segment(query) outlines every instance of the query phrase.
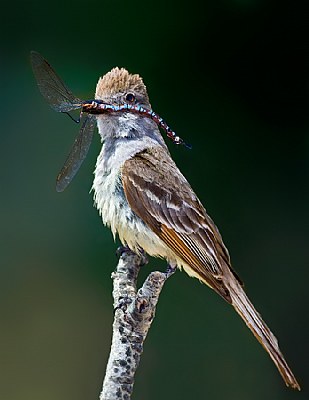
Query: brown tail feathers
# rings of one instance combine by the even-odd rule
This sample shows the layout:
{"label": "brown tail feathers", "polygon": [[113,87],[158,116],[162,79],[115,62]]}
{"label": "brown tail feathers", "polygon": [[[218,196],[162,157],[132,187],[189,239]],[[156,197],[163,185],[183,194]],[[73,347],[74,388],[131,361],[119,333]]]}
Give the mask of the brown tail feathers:
{"label": "brown tail feathers", "polygon": [[287,386],[300,390],[300,387],[298,383],[279,348],[277,339],[270,330],[250,301],[246,295],[242,287],[232,274],[227,274],[230,276],[224,282],[229,291],[233,307],[242,318],[257,339],[268,353],[278,369]]}

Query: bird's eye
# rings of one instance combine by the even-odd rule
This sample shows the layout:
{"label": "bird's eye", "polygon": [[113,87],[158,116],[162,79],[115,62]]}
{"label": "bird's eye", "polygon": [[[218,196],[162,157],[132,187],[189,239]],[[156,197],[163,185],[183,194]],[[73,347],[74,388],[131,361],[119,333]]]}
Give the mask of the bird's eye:
{"label": "bird's eye", "polygon": [[128,93],[126,96],[126,101],[131,102],[129,103],[133,103],[135,100],[135,95],[132,93]]}

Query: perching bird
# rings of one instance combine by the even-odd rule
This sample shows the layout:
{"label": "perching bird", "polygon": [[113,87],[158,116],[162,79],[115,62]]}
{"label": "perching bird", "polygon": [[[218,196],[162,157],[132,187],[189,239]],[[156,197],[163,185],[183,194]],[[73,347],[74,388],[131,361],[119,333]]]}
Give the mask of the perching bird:
{"label": "perching bird", "polygon": [[[93,185],[95,203],[102,217],[104,223],[110,227],[114,236],[118,234],[121,242],[135,252],[145,251],[151,256],[165,258],[171,267],[183,268],[190,276],[195,277],[213,289],[234,307],[257,339],[267,351],[277,367],[287,386],[297,389],[300,387],[278,346],[277,340],[245,294],[241,281],[231,266],[230,257],[217,228],[193,190],[172,159],[156,123],[151,119],[137,113],[126,112],[120,113],[97,115],[97,123],[103,146],[97,160]],[[134,104],[151,109],[146,88],[140,76],[130,74],[124,69],[115,68],[98,80],[94,98],[113,105]]]}
{"label": "perching bird", "polygon": [[88,113],[66,162],[57,179],[57,190],[61,191],[65,189],[76,173],[88,151],[96,118],[99,131],[103,145],[97,160],[93,185],[95,203],[105,224],[111,227],[114,237],[118,234],[122,243],[137,253],[143,251],[152,256],[165,258],[172,268],[182,268],[191,276],[195,277],[212,288],[229,303],[233,306],[257,339],[269,354],[277,367],[287,386],[300,390],[300,386],[286,362],[278,346],[278,342],[246,295],[241,281],[231,266],[230,257],[217,228],[185,178],[181,173],[172,159],[158,127],[162,126],[175,143],[184,143],[164,122],[159,116],[152,111],[145,85],[139,75],[131,75],[124,69],[115,68],[98,80],[94,101],[81,101],[70,92],[46,60],[38,52],[31,52],[32,66],[40,91],[54,110],[66,113],[71,110],[82,108],[82,113]]}

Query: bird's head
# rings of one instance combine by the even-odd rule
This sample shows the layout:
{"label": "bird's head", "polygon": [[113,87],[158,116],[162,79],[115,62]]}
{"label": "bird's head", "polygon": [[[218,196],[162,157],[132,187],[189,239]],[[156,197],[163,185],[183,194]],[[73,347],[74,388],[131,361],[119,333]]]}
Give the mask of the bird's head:
{"label": "bird's head", "polygon": [[131,74],[125,69],[116,67],[99,79],[96,88],[95,98],[103,101],[109,104],[120,105],[124,104],[137,105],[151,109],[146,87],[141,77],[137,74]]}

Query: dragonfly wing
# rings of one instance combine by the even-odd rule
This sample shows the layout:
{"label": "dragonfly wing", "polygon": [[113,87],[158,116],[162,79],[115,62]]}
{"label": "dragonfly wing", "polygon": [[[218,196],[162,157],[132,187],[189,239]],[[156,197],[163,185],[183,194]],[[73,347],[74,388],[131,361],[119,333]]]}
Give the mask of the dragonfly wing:
{"label": "dragonfly wing", "polygon": [[75,140],[68,156],[63,167],[57,177],[56,182],[56,190],[59,192],[63,192],[70,183],[78,171],[87,154],[92,140],[93,134],[96,118],[92,115],[88,114],[85,118],[79,133]]}
{"label": "dragonfly wing", "polygon": [[81,100],[75,97],[69,89],[65,85],[50,65],[38,52],[32,51],[30,56],[32,68],[40,91],[43,96],[48,102],[53,109],[59,112],[67,112],[76,109],[81,108]]}

